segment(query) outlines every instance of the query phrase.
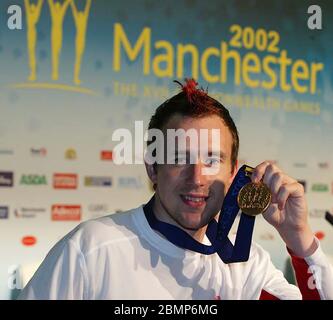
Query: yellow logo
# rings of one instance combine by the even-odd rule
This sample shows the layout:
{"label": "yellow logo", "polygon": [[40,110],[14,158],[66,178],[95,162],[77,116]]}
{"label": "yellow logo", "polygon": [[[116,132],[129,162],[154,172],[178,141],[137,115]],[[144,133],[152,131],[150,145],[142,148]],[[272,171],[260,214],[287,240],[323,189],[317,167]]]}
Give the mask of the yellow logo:
{"label": "yellow logo", "polygon": [[15,84],[14,87],[19,88],[36,88],[59,89],[84,93],[91,94],[96,94],[92,90],[80,87],[81,82],[80,77],[82,58],[85,50],[87,26],[92,0],[86,0],[85,6],[83,11],[78,10],[74,0],[66,0],[62,2],[55,0],[47,0],[51,18],[51,28],[50,32],[51,40],[51,61],[52,73],[51,77],[53,81],[59,81],[59,74],[60,56],[63,44],[63,22],[68,8],[71,8],[75,24],[76,31],[75,42],[75,58],[73,74],[73,81],[76,86],[70,86],[65,84],[55,83],[43,83],[37,82],[37,65],[36,54],[37,32],[37,26],[43,5],[46,5],[46,0],[39,0],[35,3],[32,3],[31,0],[24,0],[26,14],[27,36],[27,45],[30,74],[28,77],[28,83]]}
{"label": "yellow logo", "polygon": [[73,160],[77,159],[77,154],[75,149],[69,148],[71,149],[67,149],[65,152],[65,158],[69,160]]}

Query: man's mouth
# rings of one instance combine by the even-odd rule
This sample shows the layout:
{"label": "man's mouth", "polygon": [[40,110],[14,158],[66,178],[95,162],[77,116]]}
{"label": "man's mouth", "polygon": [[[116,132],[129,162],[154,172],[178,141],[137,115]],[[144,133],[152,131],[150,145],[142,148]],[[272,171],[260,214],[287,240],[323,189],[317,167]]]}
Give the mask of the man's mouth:
{"label": "man's mouth", "polygon": [[197,194],[182,194],[184,195],[180,195],[184,203],[189,206],[193,208],[198,208],[203,206],[206,205],[206,202],[209,196]]}

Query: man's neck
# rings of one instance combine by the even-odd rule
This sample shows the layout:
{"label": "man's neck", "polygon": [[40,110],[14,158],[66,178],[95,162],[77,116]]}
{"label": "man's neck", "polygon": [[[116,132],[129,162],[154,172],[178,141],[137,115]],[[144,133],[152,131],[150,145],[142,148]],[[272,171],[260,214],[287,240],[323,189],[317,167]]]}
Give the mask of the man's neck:
{"label": "man's neck", "polygon": [[176,226],[184,231],[197,241],[201,243],[202,243],[207,229],[207,225],[199,229],[195,230],[187,229],[183,227],[167,213],[163,214],[161,213],[165,211],[160,202],[155,198],[154,204],[153,206],[153,210],[156,218],[160,221],[171,224]]}
{"label": "man's neck", "polygon": [[189,234],[193,238],[197,241],[201,243],[202,243],[207,229],[207,225],[203,227],[198,230],[190,230],[183,228],[182,227],[177,225],[179,227]]}

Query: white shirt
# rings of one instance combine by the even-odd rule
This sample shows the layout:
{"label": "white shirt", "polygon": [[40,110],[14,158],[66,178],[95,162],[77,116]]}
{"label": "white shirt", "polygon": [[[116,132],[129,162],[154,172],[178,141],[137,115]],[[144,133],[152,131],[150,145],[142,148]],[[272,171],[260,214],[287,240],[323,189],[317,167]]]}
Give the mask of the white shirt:
{"label": "white shirt", "polygon": [[[82,223],[57,243],[50,251],[41,265],[20,295],[18,299],[167,299],[259,299],[263,291],[281,299],[301,299],[302,295],[297,287],[288,283],[281,272],[274,267],[267,252],[257,244],[252,244],[250,256],[248,262],[224,264],[217,254],[205,255],[177,247],[150,228],[143,211],[143,207]],[[333,270],[319,246],[317,251],[303,261],[309,266],[314,265],[321,267],[320,279],[316,278],[319,295],[323,299],[333,299]]]}

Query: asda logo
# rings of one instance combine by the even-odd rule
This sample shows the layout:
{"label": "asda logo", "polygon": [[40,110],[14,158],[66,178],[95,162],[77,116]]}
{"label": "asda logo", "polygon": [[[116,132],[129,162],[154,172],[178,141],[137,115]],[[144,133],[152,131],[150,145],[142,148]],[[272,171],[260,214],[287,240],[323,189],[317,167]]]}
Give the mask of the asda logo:
{"label": "asda logo", "polygon": [[47,180],[45,175],[42,175],[30,174],[28,175],[22,175],[20,182],[20,184],[25,185],[47,185]]}
{"label": "asda logo", "polygon": [[329,191],[329,187],[328,184],[321,183],[317,183],[312,185],[312,191],[315,192],[327,192]]}

